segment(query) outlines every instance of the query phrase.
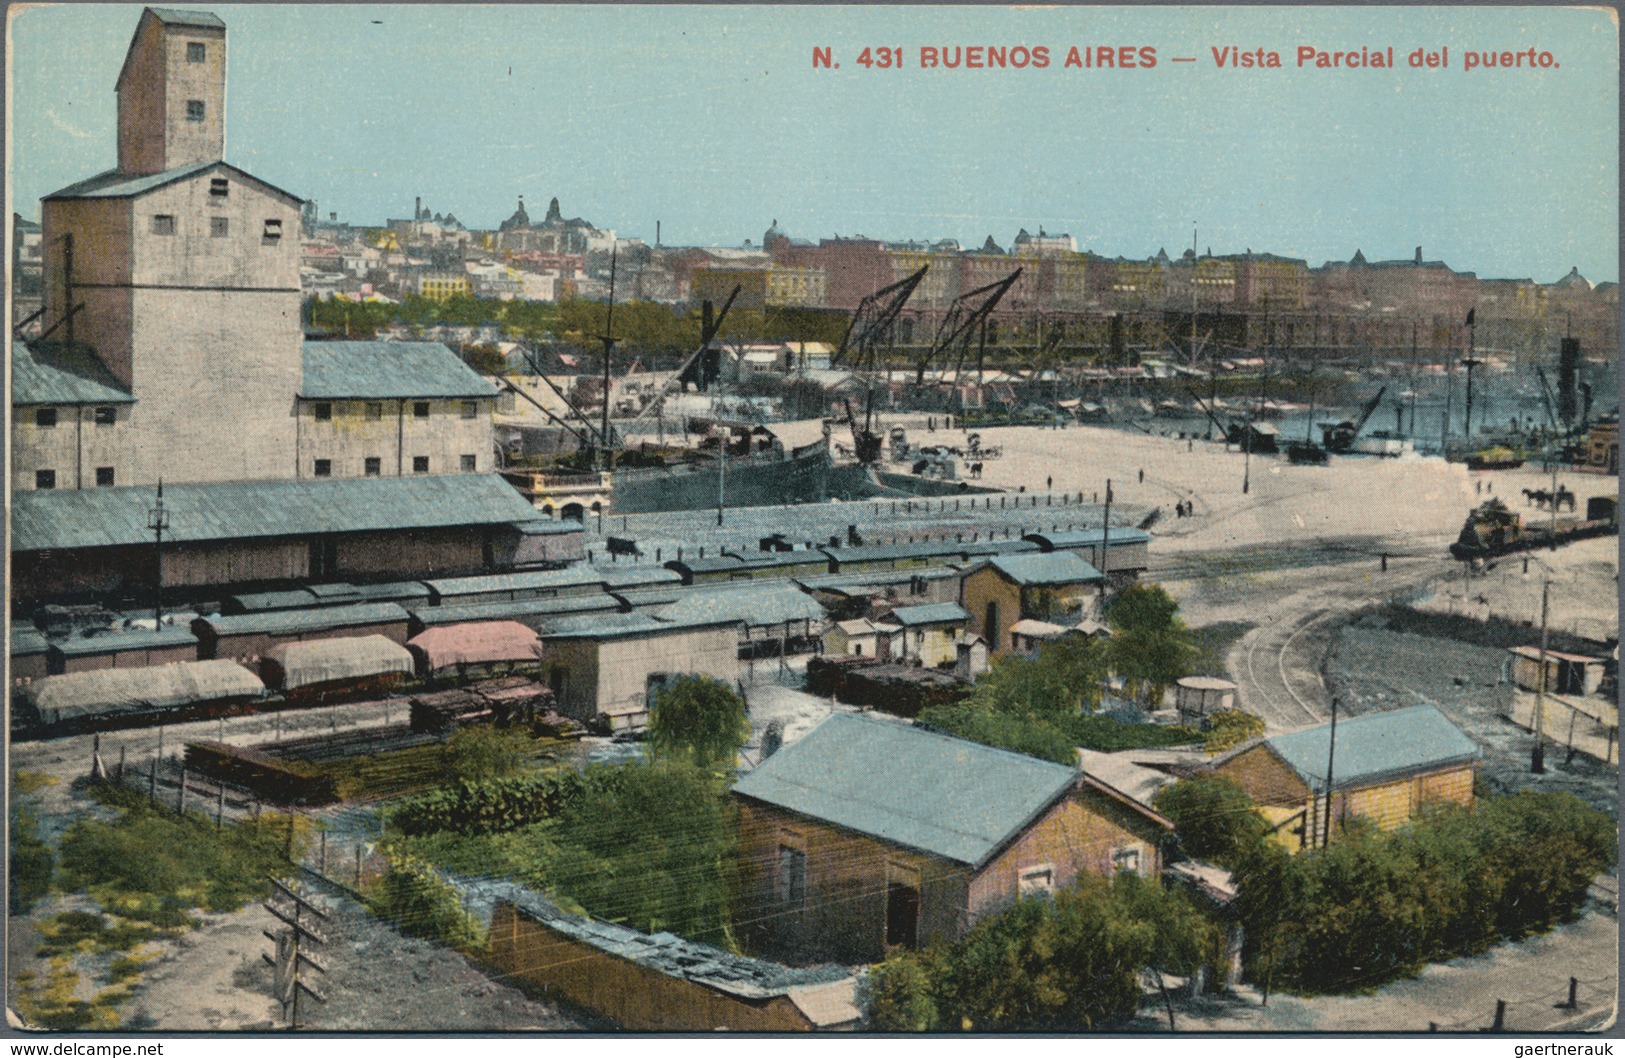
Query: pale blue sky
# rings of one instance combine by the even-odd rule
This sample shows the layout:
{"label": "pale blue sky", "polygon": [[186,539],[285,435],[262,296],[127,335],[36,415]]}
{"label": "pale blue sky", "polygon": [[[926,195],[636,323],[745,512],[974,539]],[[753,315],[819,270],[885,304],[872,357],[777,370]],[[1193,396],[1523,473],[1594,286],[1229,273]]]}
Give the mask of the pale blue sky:
{"label": "pale blue sky", "polygon": [[[477,227],[495,226],[522,193],[534,217],[557,195],[567,214],[653,241],[658,218],[666,244],[734,244],[759,238],[772,219],[800,238],[860,233],[890,239],[1010,240],[1020,227],[1070,232],[1084,249],[1136,257],[1188,247],[1194,221],[1215,253],[1267,250],[1310,260],[1410,257],[1419,243],[1428,257],[1486,276],[1557,280],[1575,264],[1593,281],[1618,278],[1618,34],[1607,12],[1548,8],[1111,8],[527,6],[213,6],[230,31],[227,160],[356,223],[409,215],[414,196]],[[73,5],[14,13],[11,112],[13,208],[37,219],[40,195],[114,165],[114,85],[140,6]],[[920,46],[1045,44],[1052,62],[1045,70],[917,70]],[[1159,64],[1151,70],[1064,70],[1061,59],[1070,45],[1155,46]],[[1341,50],[1394,46],[1399,70],[1297,70],[1299,44]],[[1551,70],[1463,71],[1464,50],[1537,47],[1557,57]],[[1285,70],[1218,70],[1209,49],[1228,45],[1279,50]],[[902,47],[904,70],[862,70],[854,61],[865,44]],[[1411,70],[1409,50],[1450,45],[1451,70]],[[812,48],[831,46],[841,70],[813,70]]]}

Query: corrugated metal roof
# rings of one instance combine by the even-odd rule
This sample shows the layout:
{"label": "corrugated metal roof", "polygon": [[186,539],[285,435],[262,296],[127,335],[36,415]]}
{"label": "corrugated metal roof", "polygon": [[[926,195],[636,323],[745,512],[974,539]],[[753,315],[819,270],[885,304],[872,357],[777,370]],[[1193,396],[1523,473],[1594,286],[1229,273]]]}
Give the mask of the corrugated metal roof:
{"label": "corrugated metal roof", "polygon": [[86,198],[122,198],[137,197],[162,187],[218,169],[229,170],[238,178],[296,204],[303,202],[299,197],[265,182],[241,169],[221,161],[207,161],[152,174],[132,175],[116,169],[109,170],[44,196],[45,201],[63,199]]}
{"label": "corrugated metal roof", "polygon": [[744,571],[746,567],[738,555],[726,555],[681,560],[672,560],[665,563],[666,567],[682,576],[685,570],[691,575],[721,571],[726,572]]}
{"label": "corrugated metal roof", "polygon": [[328,601],[318,597],[306,589],[294,589],[289,591],[246,593],[227,597],[226,601],[230,609],[243,613],[250,613],[307,608],[328,605]]}
{"label": "corrugated metal roof", "polygon": [[[1337,789],[1366,784],[1384,778],[1468,762],[1482,757],[1482,749],[1431,704],[1421,705],[1351,718],[1338,722],[1332,786]],[[1312,788],[1324,790],[1331,730],[1329,724],[1265,739],[1265,743]]]}
{"label": "corrugated metal roof", "polygon": [[954,542],[921,541],[910,543],[856,547],[823,547],[819,549],[837,563],[837,569],[866,562],[903,560],[913,558],[957,557],[963,555],[962,545]]}
{"label": "corrugated metal roof", "polygon": [[822,622],[826,616],[823,607],[801,590],[787,583],[764,583],[752,585],[689,589],[683,592],[679,600],[658,613],[662,619],[680,622],[736,621],[751,626],[766,626],[805,621]]}
{"label": "corrugated metal roof", "polygon": [[732,787],[735,793],[815,819],[961,863],[979,867],[1070,788],[1080,776],[1072,768],[896,722],[836,713],[798,741],[771,756]]}
{"label": "corrugated metal roof", "polygon": [[585,587],[602,587],[603,575],[590,566],[580,565],[554,570],[484,575],[427,580],[423,582],[431,589],[432,596],[444,598],[518,591],[543,591]]}
{"label": "corrugated metal roof", "polygon": [[1083,546],[1098,546],[1106,537],[1110,546],[1149,543],[1150,535],[1143,530],[1129,527],[1112,527],[1108,535],[1101,529],[1087,529],[1028,534],[1022,539],[1038,543],[1045,551],[1051,551]]}
{"label": "corrugated metal roof", "polygon": [[[502,524],[529,520],[536,512],[512,486],[496,475],[458,475],[231,483],[165,486],[164,498],[170,522],[166,543]],[[72,490],[27,490],[12,495],[12,546],[14,551],[150,544],[154,538],[147,522],[155,491],[148,486]]]}
{"label": "corrugated metal roof", "polygon": [[1071,552],[1053,552],[1032,555],[1002,556],[987,560],[985,564],[996,569],[1017,584],[1026,586],[1061,585],[1104,581],[1104,577],[1093,565]]}
{"label": "corrugated metal roof", "polygon": [[398,622],[404,624],[408,618],[407,611],[396,603],[382,602],[304,609],[199,617],[193,626],[207,625],[219,637],[259,634],[283,634]]}
{"label": "corrugated metal roof", "polygon": [[539,628],[545,640],[558,639],[581,639],[604,640],[665,634],[714,627],[725,627],[738,622],[726,619],[707,619],[661,620],[644,614],[604,613],[562,619],[545,623]]}
{"label": "corrugated metal roof", "polygon": [[1005,555],[1035,553],[1041,550],[1038,544],[1027,538],[1000,540],[983,540],[971,542],[963,542],[955,545],[968,558],[977,558],[993,555]]}
{"label": "corrugated metal roof", "polygon": [[196,646],[198,638],[189,628],[165,625],[156,630],[149,629],[71,638],[53,643],[52,647],[66,657],[90,656],[128,651]]}
{"label": "corrugated metal roof", "polygon": [[343,341],[306,341],[303,346],[303,376],[299,394],[306,399],[352,399],[471,398],[496,396],[496,388],[441,342]]}
{"label": "corrugated metal roof", "polygon": [[908,584],[917,579],[923,581],[957,579],[960,575],[958,570],[952,569],[924,567],[915,569],[870,571],[855,573],[812,575],[793,578],[797,584],[810,590],[827,591],[848,594],[873,594],[873,589]]}
{"label": "corrugated metal roof", "polygon": [[44,634],[34,627],[14,625],[10,631],[10,654],[15,657],[42,654],[48,649],[49,644]]}
{"label": "corrugated metal roof", "polygon": [[607,590],[616,591],[661,587],[668,588],[682,584],[682,576],[674,570],[650,564],[633,563],[625,566],[614,564],[607,567],[599,566],[595,568]]}
{"label": "corrugated metal roof", "polygon": [[421,606],[412,608],[409,612],[414,621],[425,628],[470,621],[515,620],[534,628],[539,626],[541,620],[590,612],[619,612],[621,603],[609,595],[582,595],[511,601],[507,600],[444,606]]}
{"label": "corrugated metal roof", "polygon": [[12,405],[62,405],[129,404],[136,399],[120,385],[87,345],[60,343],[27,343],[19,340],[12,343]]}
{"label": "corrugated metal roof", "polygon": [[904,627],[950,623],[963,623],[968,621],[969,617],[965,610],[957,604],[949,603],[938,603],[894,608],[892,615],[893,619]]}

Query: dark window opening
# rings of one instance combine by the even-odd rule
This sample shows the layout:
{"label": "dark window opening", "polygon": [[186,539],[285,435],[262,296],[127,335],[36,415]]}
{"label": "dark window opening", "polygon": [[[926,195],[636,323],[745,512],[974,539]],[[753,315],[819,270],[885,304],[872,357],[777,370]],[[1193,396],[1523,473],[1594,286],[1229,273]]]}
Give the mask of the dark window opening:
{"label": "dark window opening", "polygon": [[370,421],[381,421],[383,413],[383,406],[381,402],[368,402],[365,406],[365,418]]}
{"label": "dark window opening", "polygon": [[56,488],[56,478],[54,470],[38,470],[36,473],[36,489],[49,490]]}
{"label": "dark window opening", "polygon": [[920,900],[918,891],[912,887],[891,882],[888,887],[885,944],[891,946],[916,947],[919,904]]}
{"label": "dark window opening", "polygon": [[199,100],[188,100],[186,103],[186,117],[189,122],[201,122],[205,120],[205,105],[203,101]]}
{"label": "dark window opening", "polygon": [[430,468],[429,457],[425,456],[413,456],[413,472],[419,474],[428,474]]}
{"label": "dark window opening", "polygon": [[98,467],[96,470],[96,485],[99,487],[111,487],[115,485],[115,468],[111,467]]}
{"label": "dark window opening", "polygon": [[218,178],[211,178],[210,189],[211,197],[224,198],[229,196],[229,182],[227,178]]}
{"label": "dark window opening", "polygon": [[267,243],[279,242],[282,234],[282,225],[280,219],[271,218],[264,220],[263,241]]}
{"label": "dark window opening", "polygon": [[462,472],[475,472],[477,469],[477,460],[475,455],[469,454],[460,455],[460,468]]}
{"label": "dark window opening", "polygon": [[210,224],[211,237],[218,238],[228,237],[229,233],[229,218],[223,217],[210,217]]}
{"label": "dark window opening", "polygon": [[381,473],[381,459],[378,457],[366,457],[364,463],[364,472],[366,477],[379,477]]}
{"label": "dark window opening", "polygon": [[806,896],[806,856],[805,851],[781,845],[779,849],[778,882],[778,898],[781,905],[799,906],[804,904]]}
{"label": "dark window opening", "polygon": [[57,409],[53,408],[38,408],[35,413],[35,424],[39,427],[54,427],[57,425],[58,417]]}
{"label": "dark window opening", "polygon": [[990,651],[999,651],[1002,635],[999,626],[999,606],[996,601],[987,603],[985,611],[983,633],[988,642]]}
{"label": "dark window opening", "polygon": [[330,421],[332,417],[332,403],[320,402],[314,405],[314,418],[318,421]]}
{"label": "dark window opening", "polygon": [[110,406],[101,406],[94,409],[94,421],[96,425],[112,425],[116,423],[116,409]]}
{"label": "dark window opening", "polygon": [[415,418],[424,419],[428,418],[430,414],[430,406],[429,402],[416,402],[414,405],[414,414]]}
{"label": "dark window opening", "polygon": [[170,236],[176,234],[176,224],[174,215],[153,215],[151,223],[151,233],[155,235]]}
{"label": "dark window opening", "polygon": [[314,461],[314,468],[313,472],[315,477],[330,477],[332,472],[332,467],[331,460],[327,459],[318,459]]}
{"label": "dark window opening", "polygon": [[186,51],[187,61],[193,63],[201,63],[205,61],[206,55],[206,44],[197,42],[188,42]]}
{"label": "dark window opening", "polygon": [[465,419],[472,419],[476,418],[478,411],[478,403],[474,401],[466,401],[462,403],[461,413],[461,417]]}

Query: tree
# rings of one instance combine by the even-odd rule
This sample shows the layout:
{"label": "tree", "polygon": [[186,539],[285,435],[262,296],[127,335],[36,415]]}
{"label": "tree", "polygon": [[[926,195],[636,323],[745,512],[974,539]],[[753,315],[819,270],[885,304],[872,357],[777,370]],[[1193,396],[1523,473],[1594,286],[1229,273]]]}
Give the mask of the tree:
{"label": "tree", "polygon": [[936,1005],[932,997],[932,980],[921,955],[905,950],[896,953],[870,969],[860,991],[860,1005],[865,1013],[867,1029],[880,1032],[925,1032],[935,1028],[938,1020]]}
{"label": "tree", "polygon": [[649,749],[657,757],[679,757],[688,759],[702,768],[733,767],[739,750],[751,734],[746,700],[726,683],[706,676],[686,675],[674,680],[659,691],[652,706],[648,735]]}
{"label": "tree", "polygon": [[1192,857],[1209,860],[1232,870],[1255,853],[1270,832],[1270,825],[1257,811],[1252,800],[1242,788],[1227,778],[1210,774],[1198,774],[1163,788],[1155,797],[1155,807],[1173,821],[1183,849]]}
{"label": "tree", "polygon": [[1120,592],[1107,608],[1106,617],[1113,630],[1109,643],[1112,667],[1124,680],[1128,693],[1154,706],[1160,702],[1168,685],[1188,673],[1198,654],[1193,637],[1178,616],[1178,605],[1160,585],[1137,582]]}

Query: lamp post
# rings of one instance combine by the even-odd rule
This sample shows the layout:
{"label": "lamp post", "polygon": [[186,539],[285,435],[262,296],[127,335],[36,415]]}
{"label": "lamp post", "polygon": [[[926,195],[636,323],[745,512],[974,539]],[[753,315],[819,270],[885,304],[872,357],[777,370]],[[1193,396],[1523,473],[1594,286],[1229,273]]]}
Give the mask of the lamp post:
{"label": "lamp post", "polygon": [[161,600],[162,578],[161,547],[164,530],[169,527],[169,513],[164,506],[162,479],[160,478],[157,485],[155,505],[149,509],[148,528],[154,531],[155,546],[154,561],[155,573],[154,616],[156,632],[161,626]]}

